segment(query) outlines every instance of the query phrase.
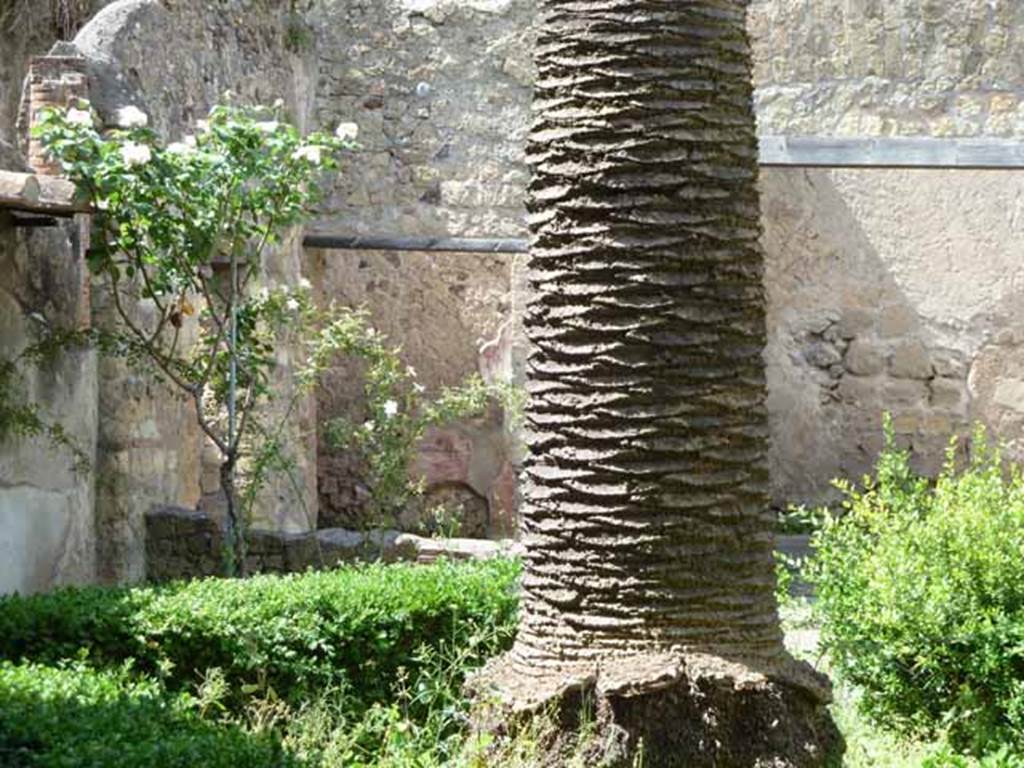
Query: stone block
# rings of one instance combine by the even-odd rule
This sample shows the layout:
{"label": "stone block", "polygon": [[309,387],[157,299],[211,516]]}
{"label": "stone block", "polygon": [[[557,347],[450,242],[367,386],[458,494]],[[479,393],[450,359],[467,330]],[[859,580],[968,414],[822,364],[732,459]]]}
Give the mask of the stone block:
{"label": "stone block", "polygon": [[950,349],[935,349],[931,351],[932,364],[935,374],[940,377],[959,379],[965,378],[967,373],[967,364],[963,353]]}
{"label": "stone block", "polygon": [[311,568],[321,568],[323,563],[319,543],[314,532],[309,533],[285,535],[284,540],[284,566],[290,572],[301,572]]}
{"label": "stone block", "polygon": [[929,400],[929,390],[927,384],[922,381],[906,379],[894,379],[886,381],[882,391],[882,407],[892,411],[928,405]]}
{"label": "stone block", "polygon": [[850,342],[845,354],[844,365],[847,371],[856,376],[873,376],[883,372],[885,365],[885,358],[884,351],[874,342],[859,337]]}
{"label": "stone block", "polygon": [[889,361],[889,370],[891,375],[896,378],[907,379],[929,379],[934,374],[929,353],[923,343],[917,340],[909,340],[898,343],[893,349]]}
{"label": "stone block", "polygon": [[418,555],[417,540],[421,538],[414,535],[391,530],[371,531],[367,536],[367,543],[368,551],[375,554],[375,558],[385,562],[415,561]]}
{"label": "stone block", "polygon": [[914,412],[906,412],[904,413],[894,413],[892,419],[894,434],[905,436],[912,435],[918,432],[923,422],[923,418],[921,414]]}
{"label": "stone block", "polygon": [[966,382],[961,380],[941,378],[936,378],[929,381],[930,399],[930,404],[935,408],[948,410],[961,408],[966,398]]}
{"label": "stone block", "polygon": [[842,355],[834,345],[823,340],[816,340],[807,345],[804,349],[802,354],[805,361],[812,366],[826,370],[842,360]]}
{"label": "stone block", "polygon": [[851,376],[842,378],[838,390],[838,394],[842,402],[857,409],[864,408],[877,405],[881,399],[880,384],[877,380]]}
{"label": "stone block", "polygon": [[362,532],[340,528],[319,529],[315,534],[318,541],[322,560],[325,567],[331,567],[343,562],[349,562],[359,559],[364,554],[366,538]]}

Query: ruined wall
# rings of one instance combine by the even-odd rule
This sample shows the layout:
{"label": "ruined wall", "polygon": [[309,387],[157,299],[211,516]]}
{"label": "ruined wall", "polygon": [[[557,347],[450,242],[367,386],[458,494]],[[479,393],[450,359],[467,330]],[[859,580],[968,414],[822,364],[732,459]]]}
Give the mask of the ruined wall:
{"label": "ruined wall", "polygon": [[[772,479],[775,503],[828,499],[830,477],[865,472],[878,448],[881,410],[892,410],[902,440],[913,445],[924,468],[935,468],[948,434],[983,418],[1020,453],[1024,415],[1021,234],[1024,191],[1015,174],[992,172],[767,169],[762,175],[770,333],[768,362],[773,440]],[[285,98],[291,118],[307,129],[355,120],[363,149],[350,158],[315,229],[355,234],[525,235],[523,142],[529,121],[533,0],[325,0],[288,5],[257,0],[118,0],[81,33],[75,45],[93,62],[96,104],[105,116],[126,103],[140,106],[170,139],[189,129],[229,87],[252,102]],[[750,22],[756,58],[757,104],[762,134],[1019,136],[1024,129],[1024,5],[1006,0],[752,0]],[[0,451],[0,592],[93,578],[92,529],[100,532],[100,575],[109,580],[140,578],[143,572],[143,516],[152,503],[192,504],[217,487],[186,409],[117,365],[85,358],[64,363],[69,369],[30,375],[31,386],[86,439],[98,435],[96,525],[92,525],[91,485],[69,473],[65,459],[39,445]],[[366,304],[431,391],[480,369],[493,379],[510,375],[524,355],[513,321],[523,301],[521,258],[478,255],[320,251],[301,252],[295,237],[266,264],[277,280],[312,279],[322,299]],[[494,535],[511,529],[515,450],[497,413],[432,433],[419,459],[440,498],[455,495],[478,511],[472,524]],[[304,438],[300,457],[306,489],[295,496],[284,483],[269,490],[263,528],[296,532],[315,526],[318,489],[323,525],[358,525],[367,495],[359,470],[342,452],[321,450],[314,490],[315,447]],[[33,275],[5,264],[58,264],[68,248],[66,232],[25,234],[0,221],[0,274],[16,276],[0,283],[0,345],[13,352],[28,338]],[[0,35],[0,86],[21,81],[25,52],[42,50],[53,35]],[[333,375],[318,400],[322,418],[359,409],[359,386],[350,368]],[[0,135],[11,135],[16,100],[7,87],[0,105]],[[310,403],[295,424],[295,437],[315,432],[316,410]]]}
{"label": "ruined wall", "polygon": [[[94,453],[91,475],[69,477],[35,440],[0,448],[0,592],[15,589],[43,589],[68,580],[132,581],[145,576],[144,515],[153,504],[206,504],[217,512],[216,470],[195,425],[191,405],[161,385],[125,366],[120,360],[86,358],[67,361],[79,367],[73,376],[61,369],[53,379],[30,372],[28,398],[39,400]],[[141,107],[159,132],[171,140],[190,130],[228,90],[245,102],[269,104],[282,97],[290,120],[305,128],[312,104],[312,63],[301,43],[304,26],[287,5],[253,0],[116,0],[96,0],[89,9],[104,7],[71,42],[58,45],[59,53],[85,56],[89,66],[90,100],[108,126],[121,106]],[[29,338],[31,305],[20,297],[28,291],[39,291],[37,270],[44,269],[50,282],[76,279],[63,230],[50,230],[50,235],[13,233],[5,219],[0,234],[3,351],[13,353]],[[295,482],[281,477],[272,482],[258,506],[256,525],[272,530],[308,530],[316,525],[314,402],[309,398],[290,422],[298,469]],[[19,3],[16,10],[31,6],[36,15],[9,17],[3,23],[32,18],[32,27],[20,22],[0,43],[0,80],[20,86],[29,53],[42,53],[57,35],[48,28],[50,3]],[[264,269],[270,281],[296,284],[302,272],[298,229],[265,258]],[[0,122],[4,135],[13,136],[17,97],[5,89]],[[100,325],[112,317],[101,285],[93,285],[92,317]],[[281,391],[288,388],[292,349],[279,349]],[[54,323],[50,306],[39,311]],[[144,305],[133,310],[145,317]],[[8,269],[10,259],[21,266]]]}
{"label": "ruined wall", "polygon": [[[229,91],[245,103],[269,104],[283,98],[292,121],[304,127],[308,113],[308,62],[291,43],[288,10],[254,0],[222,0],[213,3],[194,0],[120,0],[99,13],[75,38],[72,49],[89,60],[92,104],[110,125],[119,108],[131,104],[145,111],[155,129],[170,140],[195,130],[195,123]],[[111,581],[135,580],[144,577],[144,515],[153,504],[196,505],[204,494],[209,507],[217,509],[215,454],[204,450],[191,404],[116,360],[104,360],[101,368],[99,455],[97,471],[97,521],[101,577]],[[316,509],[312,470],[314,451],[312,407],[306,406],[291,426],[296,444],[297,483],[276,478],[257,507],[257,525],[273,529],[307,530],[315,525]],[[264,269],[274,281],[295,284],[301,275],[297,232],[265,260]],[[287,349],[279,350],[281,382],[288,380],[291,362]],[[102,306],[102,291],[97,291],[97,323],[111,319],[111,312]]]}
{"label": "ruined wall", "polygon": [[[881,411],[891,410],[901,443],[913,446],[920,469],[937,470],[950,434],[968,434],[973,420],[987,422],[1024,459],[1024,409],[1018,351],[1024,332],[1021,313],[1024,267],[1019,260],[1024,186],[1017,173],[998,171],[856,170],[764,169],[762,175],[770,338],[767,354],[773,439],[772,480],[776,503],[829,498],[828,477],[858,477],[868,469],[880,445]],[[760,131],[765,134],[959,136],[1020,137],[1024,132],[1024,5],[1002,0],[879,3],[866,0],[754,0],[750,15]]]}
{"label": "ruined wall", "polygon": [[[915,448],[921,468],[935,470],[949,435],[982,418],[1012,443],[1021,437],[1020,374],[1012,367],[1024,335],[1019,322],[1020,184],[1012,174],[996,172],[765,170],[762,175],[769,310],[769,373],[774,503],[833,499],[830,478],[867,472],[880,444],[881,412],[891,410],[901,439]],[[315,23],[321,58],[316,110],[321,121],[356,120],[365,148],[337,187],[322,228],[352,233],[484,235],[525,233],[522,203],[528,173],[521,154],[528,125],[534,12],[529,0],[391,0],[379,3],[322,3]],[[1024,129],[1024,5],[1003,0],[894,0],[752,0],[749,23],[755,55],[756,106],[762,134],[957,136],[1018,136]],[[368,303],[381,326],[399,340],[418,369],[464,374],[480,364],[477,343],[503,325],[525,298],[516,259],[336,252],[311,254],[325,297]],[[359,515],[358,470],[327,452],[320,459],[321,502],[329,518]],[[341,378],[320,401],[326,414],[350,407],[355,400]],[[506,333],[497,345],[507,359],[519,336]],[[511,367],[523,358],[517,347]]]}
{"label": "ruined wall", "polygon": [[[0,442],[0,592],[32,593],[62,584],[90,582],[95,578],[95,540],[93,524],[93,483],[89,470],[75,471],[75,454],[43,438],[15,438]],[[73,247],[76,225],[73,221],[54,228],[18,229],[11,213],[0,212],[0,358],[13,362],[31,340],[37,339],[47,323],[74,327],[89,310],[81,289],[84,267]],[[29,401],[39,405],[39,415],[46,424],[59,424],[87,462],[94,462],[97,421],[97,379],[95,354],[89,351],[77,351],[37,365],[18,361],[14,395],[15,403]],[[26,170],[14,149],[0,141],[0,169]]]}
{"label": "ruined wall", "polygon": [[23,82],[31,55],[45,55],[56,41],[70,39],[93,14],[115,0],[64,0],[60,3],[53,0],[3,0],[0,4],[0,139],[16,146],[19,137],[16,132]]}
{"label": "ruined wall", "polygon": [[748,24],[755,50],[756,103],[763,133],[820,135],[1019,136],[1024,127],[1024,5],[1013,0],[752,0]]}
{"label": "ruined wall", "polygon": [[[363,149],[350,159],[316,229],[346,233],[475,236],[524,236],[525,230],[524,191],[528,178],[523,156],[531,90],[532,3],[521,0],[478,0],[470,2],[405,0],[373,3],[327,2],[318,4],[314,19],[319,57],[316,123],[357,122]],[[325,299],[369,306],[376,326],[398,344],[430,393],[477,370],[495,378],[507,377],[510,335],[512,260],[508,256],[322,251],[308,254],[315,280]],[[467,503],[470,531],[505,535],[513,529],[513,449],[498,414],[432,433],[419,462],[438,498],[455,496]],[[361,486],[359,470],[344,453],[321,449],[320,482],[322,524],[351,525],[359,519],[368,491]],[[345,368],[330,379],[319,402],[324,417],[359,408],[359,385]]]}

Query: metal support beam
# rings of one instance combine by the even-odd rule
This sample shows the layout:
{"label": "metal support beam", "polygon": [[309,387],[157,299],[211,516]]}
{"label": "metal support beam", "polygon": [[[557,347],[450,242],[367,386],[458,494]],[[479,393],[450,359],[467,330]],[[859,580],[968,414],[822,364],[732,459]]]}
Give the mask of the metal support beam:
{"label": "metal support beam", "polygon": [[423,251],[481,253],[526,253],[528,246],[526,239],[506,238],[472,238],[405,236],[345,236],[311,233],[304,236],[303,245],[308,248],[348,250]]}
{"label": "metal support beam", "polygon": [[771,136],[763,136],[759,143],[760,165],[768,167],[873,168],[940,169],[977,169],[1010,170],[1024,169],[1024,141],[1005,139],[915,138],[886,138]]}
{"label": "metal support beam", "polygon": [[[759,162],[764,167],[898,169],[951,169],[1024,170],[1024,141],[1002,139],[817,137],[813,136],[764,136],[759,139]],[[483,253],[525,253],[528,249],[528,240],[512,238],[473,238],[394,236],[345,236],[311,232],[304,238],[304,245],[309,248],[349,250],[417,251]]]}
{"label": "metal support beam", "polygon": [[57,218],[46,216],[25,216],[13,215],[12,220],[14,228],[23,228],[27,229],[34,228],[44,228],[55,227],[59,223]]}

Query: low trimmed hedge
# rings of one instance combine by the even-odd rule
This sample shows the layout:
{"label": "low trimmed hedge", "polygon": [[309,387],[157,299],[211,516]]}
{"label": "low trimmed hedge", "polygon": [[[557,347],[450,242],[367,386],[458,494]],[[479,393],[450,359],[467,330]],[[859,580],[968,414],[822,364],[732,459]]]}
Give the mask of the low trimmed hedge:
{"label": "low trimmed hedge", "polygon": [[329,686],[344,687],[358,705],[387,700],[400,668],[415,680],[418,649],[423,646],[478,644],[481,656],[496,653],[511,642],[516,618],[518,563],[505,559],[478,563],[439,563],[431,565],[372,565],[286,576],[259,576],[244,580],[208,579],[156,587],[66,589],[48,595],[0,598],[0,660],[49,664],[77,658],[96,668],[119,668],[129,658],[140,672],[161,678],[170,690],[191,690],[209,669],[219,668],[233,691],[260,696],[272,689],[277,696],[293,702]]}
{"label": "low trimmed hedge", "polygon": [[12,768],[123,768],[130,765],[151,768],[241,768],[289,768],[300,765],[272,737],[251,735],[232,725],[203,721],[186,695],[169,696],[157,680],[132,678],[126,670],[95,671],[80,663],[58,667],[0,662],[0,765]]}

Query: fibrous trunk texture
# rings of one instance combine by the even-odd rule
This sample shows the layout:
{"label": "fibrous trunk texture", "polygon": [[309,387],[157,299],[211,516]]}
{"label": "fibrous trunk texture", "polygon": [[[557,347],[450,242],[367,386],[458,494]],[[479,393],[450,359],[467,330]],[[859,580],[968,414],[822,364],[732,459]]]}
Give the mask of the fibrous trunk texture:
{"label": "fibrous trunk texture", "polygon": [[[745,30],[746,0],[542,0],[534,122],[527,151],[535,174],[530,188],[531,298],[525,322],[530,343],[523,533],[526,548],[520,629],[515,648],[477,679],[513,711],[523,712],[565,697],[567,691],[592,691],[601,727],[622,731],[627,754],[645,740],[644,765],[820,765],[836,734],[825,712],[828,683],[789,657],[783,647],[775,603],[772,520],[767,503],[764,298],[750,56]],[[732,744],[709,746],[725,734],[763,744],[755,757]],[[778,736],[759,741],[744,730],[773,722]],[[716,725],[710,730],[699,725],[702,699]]]}

